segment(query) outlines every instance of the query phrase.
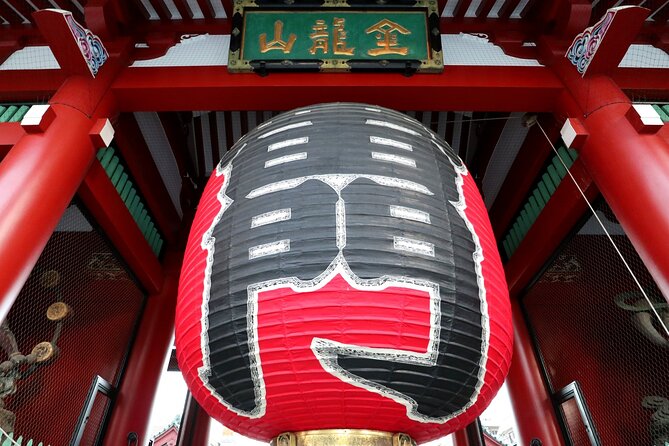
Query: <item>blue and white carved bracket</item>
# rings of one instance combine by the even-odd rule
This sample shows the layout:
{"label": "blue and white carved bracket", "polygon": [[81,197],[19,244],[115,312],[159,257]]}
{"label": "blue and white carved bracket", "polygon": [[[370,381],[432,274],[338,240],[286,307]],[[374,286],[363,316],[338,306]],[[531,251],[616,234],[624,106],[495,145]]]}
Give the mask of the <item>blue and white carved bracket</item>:
{"label": "blue and white carved bracket", "polygon": [[72,34],[75,39],[83,57],[84,58],[93,77],[95,77],[102,66],[108,59],[109,54],[98,36],[94,34],[88,29],[80,25],[74,18],[71,13],[67,12],[64,16],[67,23]]}
{"label": "blue and white carved bracket", "polygon": [[618,10],[613,9],[607,11],[600,21],[599,21],[592,26],[587,28],[581,33],[576,36],[565,55],[573,65],[575,65],[579,73],[584,76],[590,64],[613,20]]}

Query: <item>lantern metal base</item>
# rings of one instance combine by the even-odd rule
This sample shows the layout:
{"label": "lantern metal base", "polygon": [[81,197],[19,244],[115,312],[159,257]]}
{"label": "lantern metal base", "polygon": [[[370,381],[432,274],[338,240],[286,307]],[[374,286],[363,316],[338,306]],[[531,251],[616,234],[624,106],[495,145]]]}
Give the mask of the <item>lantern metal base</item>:
{"label": "lantern metal base", "polygon": [[345,429],[330,429],[328,430],[316,430],[297,432],[291,432],[283,433],[279,435],[271,441],[271,446],[416,446],[416,442],[408,435],[400,433],[393,433],[371,430]]}

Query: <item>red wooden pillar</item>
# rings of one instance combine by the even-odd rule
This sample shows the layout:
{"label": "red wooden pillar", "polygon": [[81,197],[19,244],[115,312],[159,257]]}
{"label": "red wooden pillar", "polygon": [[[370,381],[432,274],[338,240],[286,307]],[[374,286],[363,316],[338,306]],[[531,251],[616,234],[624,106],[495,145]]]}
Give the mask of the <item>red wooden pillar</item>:
{"label": "red wooden pillar", "polygon": [[148,297],[147,302],[124,374],[115,399],[111,418],[107,428],[103,445],[108,446],[128,445],[129,434],[135,433],[139,441],[131,446],[142,446],[148,444],[147,431],[153,402],[165,361],[170,349],[174,331],[174,322],[181,256],[169,251],[164,264],[166,275],[161,291]]}
{"label": "red wooden pillar", "polygon": [[[182,445],[197,446],[207,446],[209,443],[209,430],[211,422],[211,418],[197,402],[189,392],[187,399],[183,417],[179,431],[179,437],[178,444]],[[212,443],[217,439],[211,438]]]}
{"label": "red wooden pillar", "polygon": [[[94,121],[71,105],[51,104],[56,117],[44,133],[25,134],[0,163],[0,320],[4,319],[62,215],[82,181],[95,155],[95,147],[89,136]],[[80,94],[77,89],[68,89],[66,85],[59,93],[60,98],[66,100],[72,95]]]}
{"label": "red wooden pillar", "polygon": [[669,207],[667,203],[667,192],[669,188],[669,142],[657,133],[645,133],[634,120],[635,112],[632,108],[630,100],[611,79],[603,75],[581,78],[571,66],[561,63],[555,67],[556,72],[562,77],[581,113],[579,117],[589,135],[579,152],[580,159],[623,227],[626,233],[665,297],[669,300],[669,251],[666,247],[669,230]]}
{"label": "red wooden pillar", "polygon": [[569,105],[567,100],[562,102],[562,114],[580,120],[583,135],[587,135],[579,153],[579,158],[620,222],[629,238],[665,297],[669,300],[669,252],[666,248],[666,238],[669,233],[669,209],[667,205],[666,192],[669,188],[669,142],[656,133],[658,128],[643,122],[627,96],[606,74],[615,72],[621,59],[639,31],[649,13],[647,9],[633,7],[615,11],[610,27],[592,55],[582,74],[565,57],[557,57],[553,63],[552,69],[562,81],[570,95],[573,105]]}
{"label": "red wooden pillar", "polygon": [[544,446],[557,446],[565,444],[557,422],[556,416],[550,396],[542,377],[541,369],[534,352],[532,342],[517,297],[513,297],[511,302],[514,328],[514,346],[512,363],[506,382],[508,386],[519,432],[519,444],[529,444],[534,439],[539,439]]}
{"label": "red wooden pillar", "polygon": [[470,444],[468,436],[466,429],[462,429],[460,430],[455,432],[452,437],[453,443],[454,446],[470,446]]}
{"label": "red wooden pillar", "polygon": [[102,127],[100,118],[109,116],[114,107],[108,89],[122,63],[121,58],[122,51],[109,59],[96,78],[90,73],[88,60],[84,58],[63,11],[55,10],[44,10],[34,14],[37,25],[68,77],[49,102],[49,109],[35,115],[29,124],[25,116],[22,124],[27,133],[22,136],[0,163],[0,320],[4,319],[65,209],[70,202],[87,172],[100,144],[100,136],[109,134],[107,127]]}

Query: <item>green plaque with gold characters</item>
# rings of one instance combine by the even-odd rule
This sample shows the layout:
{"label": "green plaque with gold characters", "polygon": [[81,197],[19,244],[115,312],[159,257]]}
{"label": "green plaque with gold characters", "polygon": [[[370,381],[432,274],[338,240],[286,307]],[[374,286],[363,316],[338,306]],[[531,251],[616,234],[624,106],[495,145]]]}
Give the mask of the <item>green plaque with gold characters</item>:
{"label": "green plaque with gold characters", "polygon": [[409,7],[386,6],[365,8],[357,4],[351,7],[346,3],[325,3],[321,6],[309,8],[292,6],[274,7],[259,5],[254,0],[242,0],[235,3],[228,69],[232,72],[244,72],[255,71],[262,74],[274,71],[396,71],[412,74],[416,72],[442,72],[443,64],[436,0],[420,1]]}

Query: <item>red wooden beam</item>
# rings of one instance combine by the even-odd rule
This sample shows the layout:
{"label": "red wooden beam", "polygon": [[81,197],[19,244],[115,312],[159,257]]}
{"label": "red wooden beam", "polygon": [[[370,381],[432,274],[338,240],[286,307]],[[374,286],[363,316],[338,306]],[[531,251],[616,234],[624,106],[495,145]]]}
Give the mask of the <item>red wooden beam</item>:
{"label": "red wooden beam", "polygon": [[10,123],[0,123],[0,161],[9,151],[19,140],[25,133],[19,122],[14,122]]}
{"label": "red wooden beam", "polygon": [[669,90],[667,87],[667,70],[659,68],[655,69],[649,68],[640,69],[630,68],[618,68],[612,73],[611,77],[620,88],[630,93],[633,98],[637,93],[650,100],[669,101]]}
{"label": "red wooden beam", "polygon": [[151,20],[142,20],[133,25],[133,33],[140,39],[149,36],[156,39],[174,39],[174,35],[193,34],[229,34],[231,30],[230,19],[222,19],[206,18],[195,20],[171,20],[167,21]]}
{"label": "red wooden beam", "polygon": [[[586,212],[588,206],[570,177],[566,176],[559,185],[515,252],[505,266],[507,281],[511,296],[517,296],[531,281]],[[569,169],[590,202],[600,194],[590,176],[581,162],[578,158]]]}
{"label": "red wooden beam", "polygon": [[111,0],[89,0],[85,6],[85,19],[87,27],[95,34],[104,40],[108,40],[117,34],[118,30],[118,21],[113,13],[115,12]]}
{"label": "red wooden beam", "polygon": [[137,122],[132,114],[121,114],[115,125],[116,129],[115,140],[122,156],[132,176],[133,181],[137,184],[142,196],[146,199],[146,203],[154,218],[159,229],[169,243],[175,242],[180,223],[180,217],[173,203],[147,146]]}
{"label": "red wooden beam", "polygon": [[388,73],[371,74],[367,73],[347,74],[321,73],[317,74],[277,73],[264,77],[253,74],[229,74],[226,67],[200,67],[196,70],[186,67],[152,68],[127,68],[117,79],[112,88],[122,111],[139,110],[282,110],[319,102],[342,101],[358,101],[382,105],[397,109],[431,110],[550,111],[563,87],[551,71],[542,67],[508,67],[448,66],[443,74],[415,75],[408,78],[400,74]]}
{"label": "red wooden beam", "polygon": [[145,289],[151,293],[159,292],[163,284],[163,273],[162,268],[151,248],[113,185],[98,161],[94,160],[88,173],[79,189],[78,193],[87,209],[119,252]]}
{"label": "red wooden beam", "polygon": [[14,39],[9,40],[0,41],[0,65],[10,56],[17,50],[21,49],[22,45],[20,44],[18,39]]}
{"label": "red wooden beam", "polygon": [[[18,44],[18,49],[24,46],[31,45],[44,45],[45,40],[42,35],[36,27],[30,25],[26,25],[11,23],[8,25],[2,25],[2,31],[0,34],[0,40],[4,45],[8,45],[10,41]],[[0,10],[0,15],[3,15],[1,11]]]}

